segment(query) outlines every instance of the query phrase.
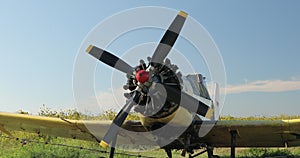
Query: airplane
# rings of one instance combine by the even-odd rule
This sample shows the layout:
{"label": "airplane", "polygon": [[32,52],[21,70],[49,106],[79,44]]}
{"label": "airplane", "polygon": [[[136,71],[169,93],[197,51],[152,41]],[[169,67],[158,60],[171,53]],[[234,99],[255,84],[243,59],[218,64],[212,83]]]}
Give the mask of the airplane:
{"label": "airplane", "polygon": [[[178,71],[178,67],[166,58],[176,41],[184,24],[188,14],[182,11],[179,11],[155,50],[153,56],[148,58],[148,65],[142,59],[138,66],[133,67],[118,57],[109,52],[94,45],[90,45],[86,50],[87,53],[109,66],[118,70],[126,74],[128,80],[124,87],[129,93],[123,94],[127,99],[126,103],[112,121],[94,120],[72,120],[61,118],[53,118],[0,112],[0,130],[10,136],[14,137],[9,130],[16,130],[69,138],[96,141],[103,147],[111,146],[110,157],[114,157],[114,151],[118,144],[141,145],[148,145],[157,146],[165,151],[168,157],[172,158],[172,149],[181,149],[183,158],[188,154],[189,158],[196,157],[204,153],[210,158],[219,157],[212,152],[215,147],[231,147],[231,157],[235,157],[235,151],[236,147],[287,147],[300,146],[300,119],[286,120],[260,120],[256,121],[238,120],[219,120],[219,89],[218,84],[215,84],[214,97],[212,98],[209,93],[204,82],[205,78],[200,74],[189,74],[184,76]],[[140,120],[136,121],[132,120],[126,120],[128,114],[132,109],[139,114]],[[205,149],[197,154],[193,152],[198,149]]]}

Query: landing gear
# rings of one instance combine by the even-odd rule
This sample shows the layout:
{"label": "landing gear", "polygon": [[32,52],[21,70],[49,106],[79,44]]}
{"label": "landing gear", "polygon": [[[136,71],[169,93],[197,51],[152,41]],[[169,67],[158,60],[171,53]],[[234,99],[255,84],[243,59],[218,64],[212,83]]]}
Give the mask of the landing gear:
{"label": "landing gear", "polygon": [[181,156],[185,157],[185,156],[188,151],[189,155],[190,158],[192,153],[193,155],[193,150],[190,148],[191,136],[192,135],[188,134],[187,135],[185,138],[185,145],[183,150],[181,154]]}
{"label": "landing gear", "polygon": [[213,152],[213,147],[208,146],[207,148],[207,152],[208,158],[213,158],[214,157]]}
{"label": "landing gear", "polygon": [[172,153],[171,149],[167,148],[166,150],[165,148],[165,152],[167,153],[168,158],[172,158]]}
{"label": "landing gear", "polygon": [[110,149],[110,154],[109,158],[113,158],[114,156],[115,148],[117,137],[117,136],[112,140],[111,151]]}
{"label": "landing gear", "polygon": [[218,155],[214,155],[213,152],[213,147],[209,146],[207,148],[207,152],[208,158],[220,158]]}
{"label": "landing gear", "polygon": [[213,154],[213,147],[209,146],[207,146],[206,149],[194,155],[191,155],[190,153],[189,158],[194,158],[205,153],[206,152],[207,152],[208,158],[221,158],[218,156]]}
{"label": "landing gear", "polygon": [[[193,155],[192,156],[193,152],[188,152],[189,156],[187,157],[192,158],[194,158],[199,156],[205,153],[207,153],[208,157],[209,158],[221,158],[217,155],[214,155],[213,152],[213,147],[211,146],[207,146],[205,147],[207,148],[202,151]],[[164,148],[164,149],[167,154],[168,158],[172,158],[172,154],[171,150],[173,149],[168,148]],[[181,156],[185,157],[187,152],[186,150],[183,150]]]}

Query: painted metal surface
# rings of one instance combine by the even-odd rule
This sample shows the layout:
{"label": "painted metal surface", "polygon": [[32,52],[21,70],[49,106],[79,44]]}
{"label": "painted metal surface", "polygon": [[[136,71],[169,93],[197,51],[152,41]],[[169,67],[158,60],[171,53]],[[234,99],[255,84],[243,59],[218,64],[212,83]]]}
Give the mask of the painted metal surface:
{"label": "painted metal surface", "polygon": [[[258,121],[236,120],[209,122],[207,123],[215,123],[214,128],[205,136],[193,141],[196,141],[209,144],[216,147],[230,147],[230,131],[235,130],[237,131],[236,147],[283,147],[300,146],[300,119],[295,119],[293,120],[266,120]],[[100,140],[103,136],[110,125],[112,121],[70,120],[59,118],[53,118],[20,114],[15,114],[0,112],[0,129],[3,133],[7,133],[7,131],[14,130],[29,132],[33,132],[39,134],[46,134],[54,136],[95,141]],[[141,132],[140,138],[133,138],[136,139],[149,139],[143,136],[142,132],[145,130],[141,124],[136,123],[134,124],[128,122],[123,125],[124,129]],[[118,138],[125,142],[130,142],[130,136],[122,134],[122,130]],[[154,141],[150,139],[147,141]],[[93,136],[94,133],[97,136]]]}

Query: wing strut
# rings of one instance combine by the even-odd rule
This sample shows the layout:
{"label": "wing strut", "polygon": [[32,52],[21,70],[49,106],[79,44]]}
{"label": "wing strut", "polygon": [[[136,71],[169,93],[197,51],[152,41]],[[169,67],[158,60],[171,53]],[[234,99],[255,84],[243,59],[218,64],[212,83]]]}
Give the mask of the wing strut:
{"label": "wing strut", "polygon": [[236,130],[232,130],[230,131],[231,137],[231,158],[235,158],[235,154],[236,140],[237,131]]}

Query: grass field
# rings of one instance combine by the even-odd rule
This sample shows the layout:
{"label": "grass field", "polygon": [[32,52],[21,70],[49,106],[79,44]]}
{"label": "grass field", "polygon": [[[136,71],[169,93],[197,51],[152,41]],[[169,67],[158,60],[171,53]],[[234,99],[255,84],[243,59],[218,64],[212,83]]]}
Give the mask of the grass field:
{"label": "grass field", "polygon": [[[1,136],[0,139],[0,157],[19,158],[28,157],[37,158],[41,157],[46,158],[52,158],[69,157],[76,158],[87,157],[96,158],[103,157],[105,158],[109,156],[109,151],[99,147],[98,143],[79,140],[68,139],[43,136],[39,136],[36,134],[21,132],[14,132],[14,134],[27,139],[27,141],[20,139],[16,140]],[[262,157],[272,157],[276,156],[291,157],[299,157],[300,153],[300,148],[242,148],[244,149],[237,148],[237,157],[243,158]],[[116,151],[115,157],[118,158],[149,157],[153,157],[164,158],[167,157],[163,150],[156,149],[156,150],[144,152],[134,152]],[[230,154],[230,149],[226,148],[216,148],[214,153],[222,157],[229,158]],[[174,157],[180,157],[181,151],[174,150],[173,153]],[[207,157],[206,153],[198,157],[202,158]]]}
{"label": "grass field", "polygon": [[[11,131],[16,138],[11,138],[4,134],[0,133],[0,157],[22,158],[30,157],[37,158],[41,157],[45,158],[66,157],[78,158],[85,157],[97,158],[102,157],[109,157],[109,149],[100,148],[97,142],[91,142],[87,141],[70,139],[46,136],[47,135],[39,135],[34,133],[30,133],[15,131]],[[240,158],[261,157],[273,157],[277,156],[288,157],[300,157],[300,146],[295,148],[237,148],[236,156]],[[47,108],[43,107],[38,115],[53,117],[62,117],[72,119],[114,119],[115,113],[111,111],[106,112],[101,115],[87,118],[87,116],[79,113],[75,110],[68,110],[57,112]],[[167,157],[163,150],[156,149],[151,151],[143,152],[130,152],[117,150],[115,156],[116,158],[147,157],[154,157],[163,158]],[[224,120],[232,119],[253,120],[270,119],[274,120],[279,119],[299,118],[299,116],[292,116],[280,115],[282,116],[270,117],[272,118],[262,117],[234,118],[230,116],[220,118]],[[230,157],[230,148],[215,148],[214,153],[222,157]],[[181,151],[173,150],[173,157],[180,157]],[[131,115],[129,119],[137,119],[136,115]],[[198,157],[207,157],[206,153]],[[20,111],[19,113],[27,114],[26,112]]]}

